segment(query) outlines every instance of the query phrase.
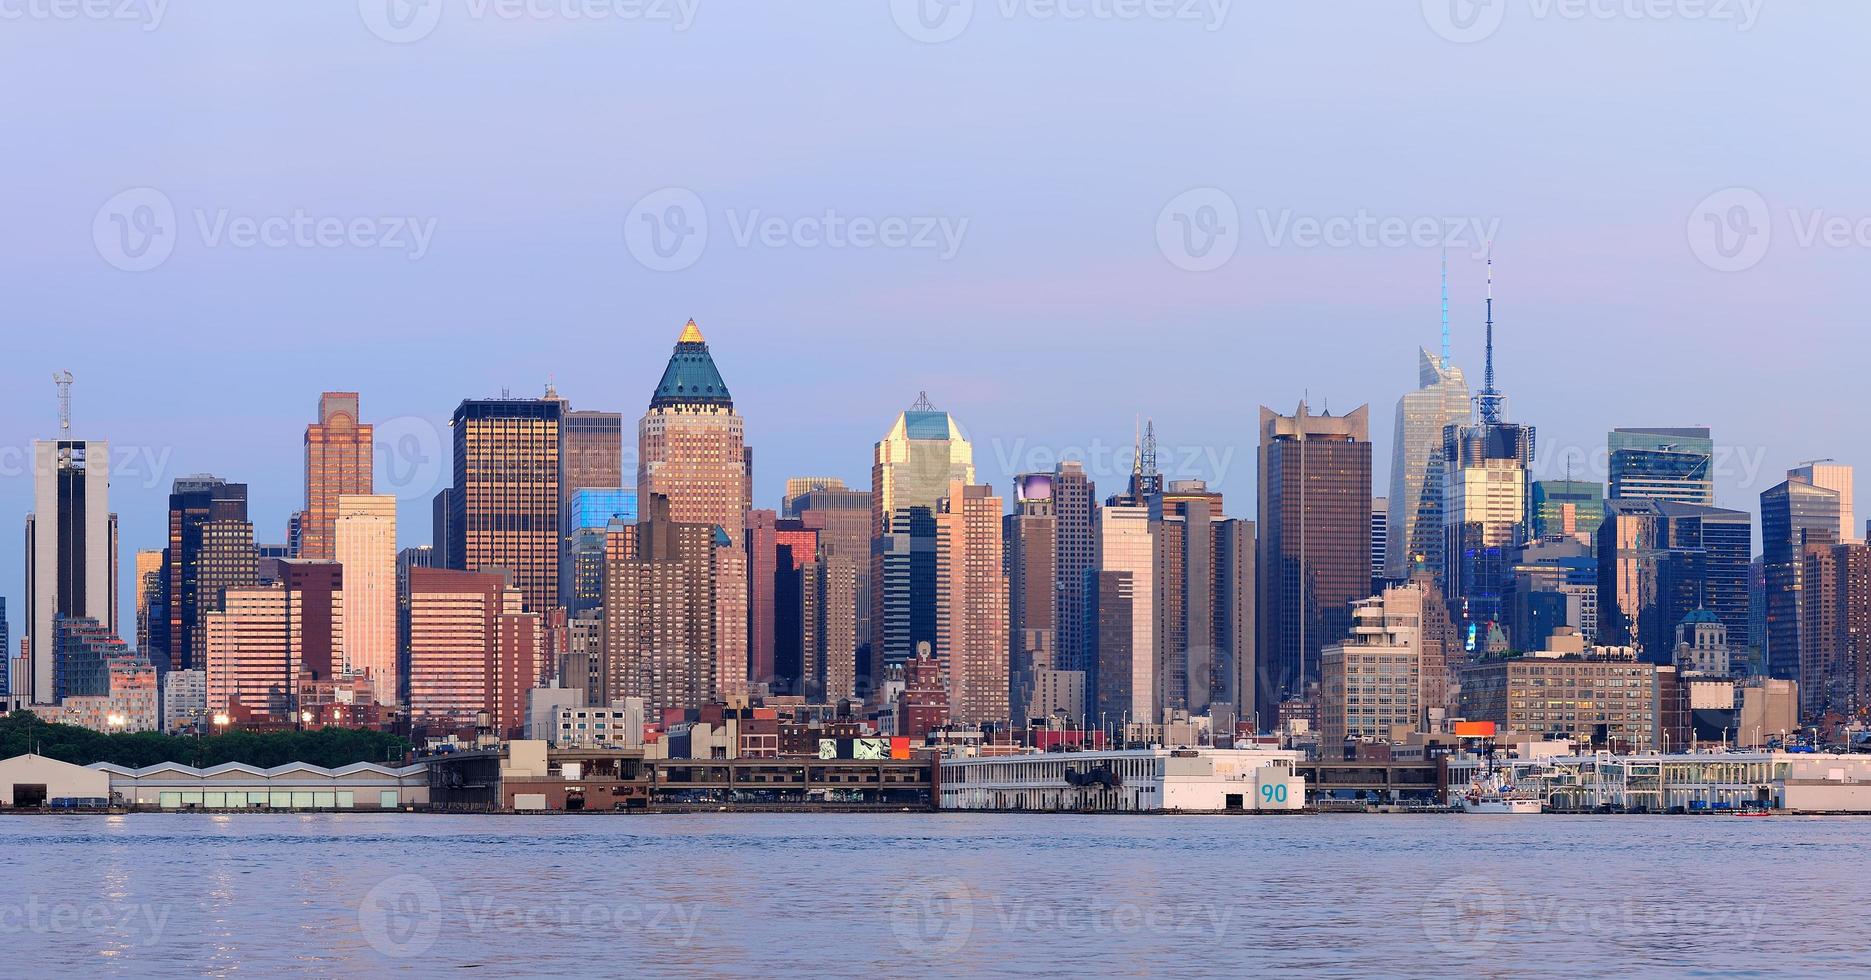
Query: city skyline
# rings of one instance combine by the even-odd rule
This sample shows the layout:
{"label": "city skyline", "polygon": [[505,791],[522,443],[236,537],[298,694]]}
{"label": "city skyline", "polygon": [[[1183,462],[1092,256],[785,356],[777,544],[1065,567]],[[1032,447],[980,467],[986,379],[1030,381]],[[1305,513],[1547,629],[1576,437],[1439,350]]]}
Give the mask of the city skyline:
{"label": "city skyline", "polygon": [[[1369,11],[1350,25],[1319,4],[1237,8],[1218,25],[977,16],[960,37],[934,44],[909,36],[880,4],[699,12],[689,25],[450,19],[413,44],[387,43],[344,4],[247,16],[174,8],[156,31],[135,25],[34,23],[7,38],[6,78],[60,90],[63,113],[23,113],[13,122],[23,144],[68,148],[56,169],[24,157],[0,162],[12,199],[9,359],[0,395],[0,449],[24,448],[56,427],[50,372],[77,373],[76,430],[126,451],[171,452],[158,487],[113,486],[127,546],[148,546],[168,480],[201,471],[251,483],[260,537],[273,540],[300,495],[297,440],[320,390],[360,390],[370,419],[440,422],[461,398],[542,391],[549,377],[579,406],[635,414],[674,327],[695,316],[716,343],[761,456],[755,502],[773,507],[783,476],[824,472],[860,484],[876,429],[926,389],[982,444],[981,478],[1003,492],[1032,459],[1001,466],[992,442],[1127,447],[1134,416],[1152,414],[1171,444],[1236,449],[1229,473],[1196,473],[1250,505],[1254,407],[1373,404],[1377,471],[1388,474],[1390,406],[1410,386],[1413,351],[1438,341],[1437,244],[1396,248],[1305,244],[1298,224],[1366,214],[1492,225],[1513,416],[1538,423],[1544,443],[1599,448],[1615,426],[1705,426],[1761,464],[1717,482],[1717,505],[1744,508],[1785,469],[1812,458],[1871,459],[1871,447],[1846,419],[1771,393],[1794,382],[1814,392],[1851,390],[1850,364],[1756,341],[1760,324],[1791,323],[1818,348],[1852,343],[1862,249],[1802,243],[1806,218],[1871,215],[1871,199],[1849,166],[1859,135],[1810,122],[1846,111],[1866,11],[1848,8],[1733,22],[1513,16],[1488,38],[1452,44],[1414,3]],[[436,220],[434,240],[420,261],[379,249],[247,248],[205,242],[198,222],[299,212],[317,217],[408,216]],[[821,215],[970,219],[959,251],[768,248],[734,233],[754,217]],[[154,187],[173,203],[184,238],[160,268],[128,273],[100,257],[93,224],[114,195]],[[711,243],[692,267],[658,273],[632,256],[624,231],[637,204],[664,188],[687,188],[709,207]],[[1243,238],[1229,263],[1206,273],[1177,268],[1158,247],[1157,220],[1179,194],[1218,187],[1237,205]],[[1687,230],[1705,200],[1728,188],[1751,189],[1771,207],[1773,246],[1751,269],[1721,272],[1700,261]],[[1718,382],[1701,403],[1643,384],[1588,406],[1552,358],[1582,365],[1615,348],[1625,364],[1661,364]],[[1467,231],[1449,252],[1456,364],[1479,374],[1483,244]],[[1825,69],[1797,102],[1693,85],[1714,63],[1797,79]],[[1209,354],[1195,364],[1137,363],[1138,334],[1169,330]],[[529,51],[535,85],[506,92],[484,78],[488,51]],[[650,101],[589,96],[661,78],[693,78]],[[1034,131],[1064,91],[1101,114]],[[0,477],[0,515],[29,510],[24,474]],[[522,138],[495,142],[467,119],[512,119]],[[18,561],[0,560],[0,593],[20,595]],[[847,112],[802,112],[825,91],[849,101]],[[387,91],[425,107],[413,120],[381,99]],[[1308,100],[1260,98],[1306,78]],[[823,422],[807,434],[782,419],[792,408]],[[249,99],[204,102],[203,87],[250,92]],[[1818,141],[1811,154],[1763,151]],[[195,382],[154,387],[151,372]],[[427,525],[405,502],[403,528]],[[116,153],[117,140],[162,152]]]}
{"label": "city skyline", "polygon": [[[249,514],[257,544],[286,544],[292,520],[303,508],[305,408],[295,426],[288,421],[276,436],[290,455],[289,470],[280,480],[264,481],[250,476],[237,460],[274,454],[227,450],[212,456],[227,464],[219,468],[186,466],[181,447],[122,446],[109,432],[95,433],[82,415],[87,387],[83,373],[74,370],[76,414],[71,438],[101,440],[112,444],[111,510],[120,517],[122,550],[162,546],[162,509],[174,480],[209,474],[249,485]],[[380,399],[361,391],[361,424],[379,430],[374,442],[374,480],[386,495],[397,498],[398,548],[430,544],[433,494],[447,488],[452,467],[448,413],[383,418],[372,414],[373,403],[402,401],[391,388]],[[1036,469],[1050,469],[1060,455],[1083,462],[1101,494],[1127,480],[1134,462],[1136,433],[1109,432],[1047,442],[1016,432],[973,438],[980,481],[1011,501],[1017,476]],[[1145,406],[1127,419],[1133,428],[1141,414],[1163,423],[1168,436],[1160,464],[1166,479],[1200,479],[1236,498],[1236,509],[1257,506],[1252,428],[1233,443],[1195,444],[1174,437],[1178,415]],[[1775,470],[1773,447],[1737,447],[1713,425],[1715,449],[1714,477],[1717,504],[1752,513],[1759,528],[1759,492],[1820,457],[1802,456]],[[1607,440],[1620,423],[1614,407],[1598,408],[1610,419],[1597,444],[1540,442],[1532,478],[1610,481]],[[819,440],[810,457],[820,462],[796,466],[763,452],[754,471],[753,506],[777,508],[789,480],[804,472],[835,472],[834,459],[845,460],[844,482],[862,489],[865,448],[856,463]],[[623,393],[613,405],[560,388],[555,376],[548,376],[535,393],[506,388],[487,396],[462,396],[467,400],[564,398],[585,411],[628,412],[642,400]],[[1386,439],[1388,426],[1372,426],[1373,495],[1380,498],[1393,465],[1394,439]],[[1516,349],[1529,342],[1504,325],[1498,359],[1515,379],[1515,401],[1532,374]],[[780,435],[791,428],[757,408],[745,413],[748,445],[765,449],[762,434]],[[751,376],[755,390],[762,372],[735,356],[731,340],[713,345],[735,377]],[[842,428],[870,425],[872,440],[878,423],[844,410],[821,418]],[[0,595],[23,595],[18,570],[0,565]],[[667,337],[644,345],[645,387],[653,387],[657,372],[647,368],[654,355],[667,350]],[[627,484],[637,469],[637,440],[625,439],[622,464]],[[22,513],[31,510],[30,464],[20,479],[0,479],[0,487],[15,493],[22,482],[27,490]],[[296,392],[275,393],[271,398],[316,408],[322,389],[301,396]],[[968,410],[942,403],[966,436],[976,434]],[[135,594],[134,563],[119,560],[120,591]],[[1541,431],[1578,429],[1576,421],[1539,419]],[[1398,353],[1396,361],[1404,365],[1431,342],[1427,330],[1424,341]],[[1339,414],[1361,405],[1384,405],[1383,396],[1340,402]],[[1413,389],[1406,376],[1396,384],[1389,402]],[[57,389],[47,382],[43,399],[56,412]],[[46,432],[31,439],[58,438],[56,414]],[[885,419],[913,406],[881,405]],[[156,517],[136,509],[145,500],[155,501]],[[1506,414],[1514,421],[1532,421],[1516,406]],[[708,332],[734,338],[735,329],[708,327]],[[1191,424],[1211,428],[1214,422],[1189,414]],[[1822,457],[1851,465],[1851,456]],[[153,471],[161,482],[148,487]]]}

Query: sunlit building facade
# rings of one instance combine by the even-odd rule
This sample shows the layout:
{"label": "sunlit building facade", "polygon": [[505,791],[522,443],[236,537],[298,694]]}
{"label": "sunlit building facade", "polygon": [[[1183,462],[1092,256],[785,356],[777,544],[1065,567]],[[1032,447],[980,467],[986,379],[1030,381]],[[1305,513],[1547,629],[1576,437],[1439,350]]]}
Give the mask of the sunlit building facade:
{"label": "sunlit building facade", "polygon": [[373,426],[360,421],[359,395],[355,392],[326,392],[320,396],[318,421],[308,426],[304,438],[305,470],[305,508],[297,520],[299,539],[295,556],[313,560],[331,560],[335,555],[334,526],[337,519],[340,496],[373,494]]}
{"label": "sunlit building facade", "polygon": [[341,567],[346,621],[342,651],[342,673],[351,676],[369,676],[377,704],[395,705],[398,625],[396,497],[384,495],[347,495],[339,498],[338,516],[334,529],[334,556]]}
{"label": "sunlit building facade", "polygon": [[563,402],[555,399],[464,400],[452,416],[454,484],[447,496],[447,561],[453,570],[505,572],[531,612],[553,608],[559,600],[561,491],[560,486]]}

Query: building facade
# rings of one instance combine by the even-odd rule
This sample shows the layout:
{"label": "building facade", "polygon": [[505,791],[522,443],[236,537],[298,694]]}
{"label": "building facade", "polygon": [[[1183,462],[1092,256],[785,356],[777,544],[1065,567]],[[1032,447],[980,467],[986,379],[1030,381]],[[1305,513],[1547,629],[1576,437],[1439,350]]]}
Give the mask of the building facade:
{"label": "building facade", "polygon": [[314,560],[332,560],[335,555],[334,527],[339,515],[339,498],[348,495],[368,495],[374,493],[374,426],[361,422],[359,396],[356,392],[324,392],[319,400],[319,421],[308,426],[304,438],[305,470],[305,507],[297,522],[299,540],[293,556]]}

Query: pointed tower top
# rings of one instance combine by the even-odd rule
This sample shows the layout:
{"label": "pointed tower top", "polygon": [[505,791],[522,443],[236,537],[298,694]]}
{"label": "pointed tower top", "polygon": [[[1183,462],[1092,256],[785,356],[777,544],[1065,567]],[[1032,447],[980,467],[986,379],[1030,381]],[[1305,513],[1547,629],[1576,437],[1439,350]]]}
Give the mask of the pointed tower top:
{"label": "pointed tower top", "polygon": [[678,343],[705,343],[705,339],[695,320],[691,318],[687,323],[679,338]]}
{"label": "pointed tower top", "polygon": [[733,408],[732,398],[715,364],[701,332],[694,321],[690,319],[681,335],[651,402],[651,409],[682,405],[692,406],[705,405]]}

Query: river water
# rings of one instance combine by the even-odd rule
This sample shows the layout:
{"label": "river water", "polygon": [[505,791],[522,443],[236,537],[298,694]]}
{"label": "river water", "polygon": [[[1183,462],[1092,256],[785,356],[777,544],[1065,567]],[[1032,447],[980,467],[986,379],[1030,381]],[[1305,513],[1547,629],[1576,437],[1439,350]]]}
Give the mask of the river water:
{"label": "river water", "polygon": [[1230,975],[1276,972],[1337,976],[1485,976],[1861,974],[1871,971],[1871,933],[1855,920],[1871,891],[1865,860],[1871,819],[1690,817],[862,815],[523,816],[145,814],[0,818],[5,851],[0,920],[7,976],[168,974],[371,975],[473,970],[473,977],[661,974],[673,976]]}

